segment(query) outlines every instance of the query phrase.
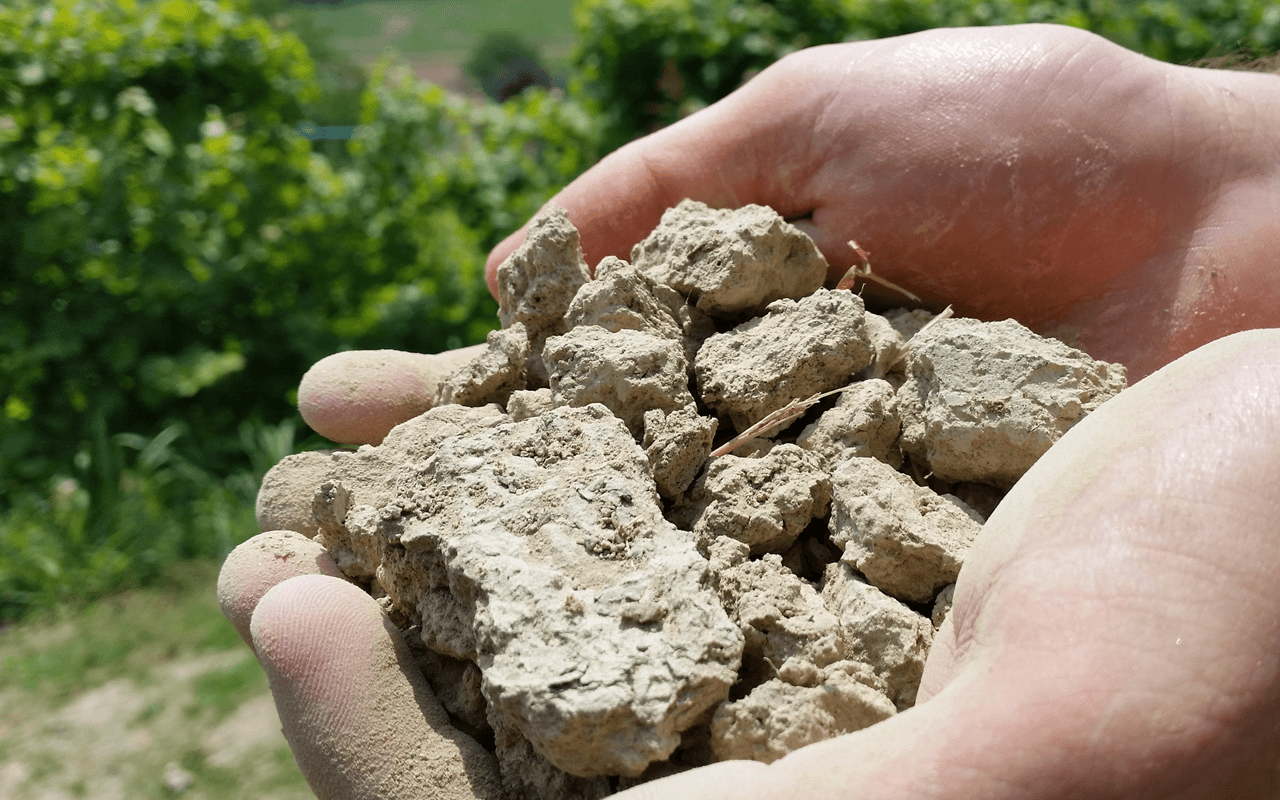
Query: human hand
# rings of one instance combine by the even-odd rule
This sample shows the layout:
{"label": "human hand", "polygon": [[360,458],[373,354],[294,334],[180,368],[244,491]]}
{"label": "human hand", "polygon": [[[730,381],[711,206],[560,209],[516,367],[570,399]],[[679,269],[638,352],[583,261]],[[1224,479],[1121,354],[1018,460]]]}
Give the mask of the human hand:
{"label": "human hand", "polygon": [[[840,274],[851,263],[850,237],[872,251],[876,272],[936,302],[951,301],[966,315],[1018,317],[1045,331],[1080,326],[1079,346],[1145,373],[1216,335],[1272,322],[1265,244],[1275,239],[1276,180],[1226,93],[1274,90],[1270,76],[1208,77],[1140,58],[1074,30],[1034,27],[949,31],[805,52],[767,71],[731,99],[608,158],[557,197],[581,230],[589,264],[609,253],[626,254],[666,207],[687,195],[722,206],[762,201],[799,218]],[[872,729],[805,749],[771,766],[727,763],[635,789],[637,797],[847,797],[871,790],[878,796],[1032,797],[1259,796],[1275,789],[1277,677],[1273,629],[1280,615],[1261,587],[1276,565],[1256,549],[1275,510],[1267,479],[1278,457],[1264,446],[1276,433],[1276,338],[1258,334],[1218,344],[1107,405],[1051,450],[992,517],[962,576],[951,623],[934,647],[918,707]],[[279,697],[298,692],[291,648],[262,656]],[[398,667],[388,660],[363,683],[328,681],[317,691],[350,698],[393,677]],[[301,740],[328,740],[347,723],[310,719],[296,703],[290,712]],[[264,602],[260,632],[304,625],[297,604]],[[354,787],[381,769],[348,752],[341,769]],[[1204,418],[1217,408],[1237,409],[1225,432]],[[1223,347],[1249,369],[1224,374]],[[494,250],[491,268],[515,246],[520,234]],[[813,134],[788,138],[784,121]],[[1064,575],[1067,555],[1087,568]],[[1187,504],[1196,491],[1221,503]],[[1106,177],[1082,182],[1077,166]]]}
{"label": "human hand", "polygon": [[[553,198],[580,231],[588,265],[610,254],[625,258],[666,210],[688,196],[716,207],[768,204],[811,236],[839,278],[855,261],[851,238],[870,253],[874,271],[939,308],[953,303],[957,315],[986,319],[1014,318],[1038,331],[1067,338],[1096,358],[1124,363],[1134,381],[1186,352],[1233,331],[1276,324],[1275,242],[1280,241],[1280,78],[1271,75],[1178,67],[1148,59],[1076,28],[1032,25],[973,29],[942,29],[892,39],[810,48],[779,61],[725,100],[608,156]],[[486,266],[492,291],[497,265],[525,238],[522,228],[493,250]],[[868,283],[863,295],[900,305],[903,300]]]}

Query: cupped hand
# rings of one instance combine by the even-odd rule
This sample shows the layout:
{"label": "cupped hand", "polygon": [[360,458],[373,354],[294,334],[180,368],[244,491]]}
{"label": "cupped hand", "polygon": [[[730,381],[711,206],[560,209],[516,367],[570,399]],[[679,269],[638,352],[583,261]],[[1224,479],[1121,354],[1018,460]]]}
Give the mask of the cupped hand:
{"label": "cupped hand", "polygon": [[[668,206],[687,196],[723,207],[762,202],[799,221],[840,275],[853,261],[850,238],[871,252],[875,272],[963,315],[1015,319],[1069,337],[1097,357],[1123,361],[1139,377],[1222,335],[1277,323],[1273,246],[1280,238],[1279,124],[1280,84],[1274,76],[1219,73],[1158,64],[1071,28],[1029,26],[1003,29],[940,30],[884,41],[815,48],[784,59],[729,98],[604,160],[555,198],[579,228],[590,265],[609,253],[625,256]],[[674,798],[1013,798],[1274,797],[1280,791],[1280,602],[1269,583],[1280,565],[1277,469],[1280,465],[1280,333],[1254,332],[1216,342],[1150,377],[1076,427],[1018,484],[988,523],[961,576],[952,617],[934,645],[918,707],[865,731],[806,748],[770,766],[734,761],[637,788],[631,796]],[[384,658],[359,682],[293,680],[326,657],[279,645],[259,650],[278,697],[358,698],[401,672],[397,659]],[[254,611],[254,638],[289,643],[273,631],[322,625],[343,604],[317,603],[317,614],[288,601],[287,580]],[[377,737],[357,719],[310,714],[293,702],[279,706],[300,742]],[[373,796],[381,762],[342,750],[342,784],[322,797]],[[522,240],[519,231],[490,254],[490,270]],[[390,636],[385,624],[366,614],[371,636]]]}
{"label": "cupped hand", "polygon": [[[850,239],[871,253],[872,270],[940,308],[952,303],[958,315],[987,319],[1015,318],[1035,329],[1071,340],[1095,357],[1125,363],[1134,379],[1209,341],[1237,330],[1277,323],[1276,244],[1280,237],[1280,76],[1175,67],[1135,54],[1084,31],[1056,26],[937,30],[891,39],[810,48],[780,60],[723,101],[610,155],[554,197],[579,229],[589,265],[610,254],[628,258],[632,245],[654,228],[664,210],[687,196],[716,207],[768,204],[811,235],[838,277],[856,262]],[[522,229],[494,249],[487,263],[491,290],[497,265],[524,239]],[[900,304],[903,300],[868,283],[865,295]]]}

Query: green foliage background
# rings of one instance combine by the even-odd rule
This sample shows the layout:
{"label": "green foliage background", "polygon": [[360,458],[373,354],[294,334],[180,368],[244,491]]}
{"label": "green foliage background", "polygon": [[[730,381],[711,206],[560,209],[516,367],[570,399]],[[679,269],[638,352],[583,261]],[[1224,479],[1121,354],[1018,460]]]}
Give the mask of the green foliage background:
{"label": "green foliage background", "polygon": [[[1182,62],[1238,50],[1260,56],[1280,49],[1280,5],[1254,0],[580,0],[575,12],[579,36],[569,97],[532,90],[504,104],[467,102],[412,79],[405,67],[387,60],[366,78],[311,25],[284,26],[294,6],[284,0],[7,0],[0,16],[0,617],[154,577],[172,559],[219,555],[252,532],[252,498],[262,471],[300,445],[293,392],[306,366],[337,349],[388,347],[432,352],[478,341],[496,320],[481,274],[487,250],[604,152],[720,98],[787,52],[813,44],[896,35],[940,26],[1042,21],[1085,27],[1156,58]],[[360,125],[350,142],[310,142],[298,132],[301,122]]]}
{"label": "green foliage background", "polygon": [[[163,531],[164,508],[189,510],[222,486],[215,476],[250,470],[241,425],[269,433],[293,417],[294,388],[307,365],[338,349],[391,347],[431,352],[480,341],[497,319],[481,275],[486,251],[596,157],[596,130],[580,105],[533,91],[503,105],[469,103],[414,81],[393,63],[379,67],[360,98],[359,127],[349,143],[322,153],[297,130],[319,96],[312,59],[299,40],[229,0],[21,1],[0,10],[0,300],[0,501],[7,515],[0,530],[0,615],[33,565],[35,519],[66,535],[42,539],[46,565],[38,571],[73,592],[78,568],[124,576],[130,561],[225,552],[227,540]],[[148,464],[141,455],[152,441],[164,443]],[[59,501],[52,485],[80,487]],[[103,552],[116,552],[119,568],[101,564]],[[157,467],[174,480],[143,479]],[[35,486],[46,491],[37,502],[26,492]],[[239,498],[252,504],[253,480]]]}

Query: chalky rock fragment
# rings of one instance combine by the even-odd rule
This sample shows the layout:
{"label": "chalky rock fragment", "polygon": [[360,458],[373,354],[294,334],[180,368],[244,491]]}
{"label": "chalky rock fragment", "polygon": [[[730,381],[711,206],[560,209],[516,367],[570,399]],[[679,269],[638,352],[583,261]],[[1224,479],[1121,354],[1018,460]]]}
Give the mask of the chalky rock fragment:
{"label": "chalky rock fragment", "polygon": [[581,247],[579,235],[562,207],[550,205],[531,220],[525,241],[496,269],[500,321],[503,328],[509,328],[519,321],[526,326],[530,344],[529,370],[532,379],[546,381],[541,359],[542,346],[547,337],[563,333],[568,329],[563,316],[580,287],[591,278]]}
{"label": "chalky rock fragment", "polygon": [[827,263],[810,238],[767,206],[750,205],[734,210],[713,209],[700,202],[686,200],[665,212],[658,226],[631,251],[633,264],[661,284],[672,286],[708,315],[729,317],[758,312],[775,299],[805,297],[821,287],[826,277]]}
{"label": "chalky rock fragment", "polygon": [[550,388],[545,387],[534,390],[518,390],[512,393],[507,403],[507,412],[513,421],[521,421],[525,419],[536,417],[559,405],[552,395]]}
{"label": "chalky rock fragment", "polygon": [[625,329],[637,330],[667,339],[680,340],[683,331],[667,304],[658,299],[655,293],[659,285],[650,277],[621,259],[609,255],[596,268],[595,279],[584,284],[578,291],[569,305],[564,318],[568,327],[595,326],[614,332]]}
{"label": "chalky rock fragment", "polygon": [[894,389],[886,380],[871,379],[860,382],[840,394],[835,406],[822,414],[818,420],[805,428],[796,440],[798,446],[820,456],[832,469],[848,457],[869,457],[881,460],[897,468],[901,466],[902,458],[897,443],[901,425],[897,414]]}
{"label": "chalky rock fragment", "polygon": [[488,719],[494,734],[495,751],[500,775],[507,800],[600,800],[612,794],[609,780],[604,777],[580,777],[561,770],[537,752],[508,715],[489,707]]}
{"label": "chalky rock fragment", "polygon": [[267,471],[259,488],[255,506],[255,517],[261,531],[292,530],[311,539],[319,531],[312,512],[312,496],[315,489],[328,478],[334,464],[336,454],[344,451],[322,450],[304,452],[287,456]]}
{"label": "chalky rock fragment", "polygon": [[725,535],[747,544],[753,554],[782,552],[790,546],[813,518],[823,516],[827,511],[831,489],[830,479],[818,457],[792,444],[781,444],[756,459],[727,454],[711,460],[684,497],[671,512],[674,520],[695,533],[700,547],[707,547],[716,535]]}
{"label": "chalky rock fragment", "polygon": [[524,372],[529,353],[529,335],[524,323],[517,322],[508,328],[490,332],[487,336],[487,346],[475,359],[463,364],[442,382],[436,393],[434,405],[457,404],[468,406],[482,406],[491,403],[505,405],[511,393],[524,387]]}
{"label": "chalky rock fragment", "polygon": [[867,311],[865,318],[868,337],[875,355],[872,363],[865,368],[861,376],[865,379],[882,379],[892,375],[895,381],[900,381],[907,350],[905,337],[884,317]]}
{"label": "chalky rock fragment", "polygon": [[908,343],[915,335],[937,315],[924,309],[913,309],[897,308],[886,312],[883,317],[898,334]]}
{"label": "chalky rock fragment", "polygon": [[376,509],[389,503],[396,494],[399,481],[405,476],[405,465],[426,461],[440,443],[453,436],[486,428],[508,420],[497,405],[491,405],[475,408],[444,404],[392,428],[380,446],[365,445],[353,452],[339,452],[332,455],[331,468],[324,476],[324,480],[307,491],[317,529],[315,540],[327,549],[340,569],[351,578],[368,579],[376,575],[381,547],[376,531],[378,518]]}
{"label": "chalky rock fragment", "polygon": [[821,290],[800,300],[779,300],[770,304],[765,315],[748,321],[727,332],[711,336],[697,353],[694,368],[703,402],[718,413],[729,417],[739,432],[794,400],[805,399],[814,394],[850,384],[853,374],[868,366],[874,357],[863,317],[865,309],[861,298],[846,290]]}
{"label": "chalky rock fragment", "polygon": [[[786,569],[778,555],[770,554],[758,560],[748,560],[748,549],[742,543],[727,537],[718,537],[711,546],[711,582],[729,616],[744,633],[746,656],[769,659],[776,669],[801,673],[824,667],[843,659],[839,619],[826,606],[814,587]],[[814,685],[811,680],[792,681]]]}
{"label": "chalky rock fragment", "polygon": [[914,705],[925,662],[932,644],[934,630],[930,620],[860,579],[848,564],[836,563],[827,566],[821,596],[828,609],[839,618],[842,648],[846,659],[868,664],[887,685],[888,695],[900,711]]}
{"label": "chalky rock fragment", "polygon": [[680,734],[726,697],[740,662],[743,640],[707,585],[707,562],[698,554],[690,534],[663,520],[646,457],[622,423],[601,405],[554,409],[535,419],[507,423],[444,441],[427,460],[409,466],[392,501],[377,511],[376,531],[384,543],[378,578],[393,603],[420,626],[428,646],[477,662],[491,715],[506,715],[535,750],[558,768],[581,777],[640,774],[649,763],[666,758],[680,742]]}
{"label": "chalky rock fragment", "polygon": [[1013,320],[987,323],[969,319],[946,319],[911,340],[906,381],[897,394],[903,422],[902,449],[926,464],[936,477],[948,481],[975,481],[1008,488],[1073,425],[1126,386],[1122,365],[1097,361],[1059,341],[1040,337]]}
{"label": "chalky rock fragment", "polygon": [[655,482],[660,496],[669,499],[676,499],[682,495],[694,480],[711,453],[718,421],[714,418],[700,416],[692,405],[666,413],[659,409],[645,411],[643,447],[652,467]]}
{"label": "chalky rock fragment", "polygon": [[829,525],[833,543],[844,548],[843,560],[859,569],[874,586],[897,598],[914,602],[931,602],[939,589],[956,580],[964,558],[982,526],[958,506],[874,458],[854,458],[843,461],[832,476],[832,504]]}
{"label": "chalky rock fragment", "polygon": [[623,329],[613,333],[595,326],[574,327],[565,335],[548,338],[543,350],[552,396],[556,403],[577,407],[595,403],[604,405],[623,421],[637,439],[642,438],[645,412],[654,408],[667,412],[695,404],[688,388],[687,364],[681,342],[632,329]]}
{"label": "chalky rock fragment", "polygon": [[821,684],[813,686],[793,685],[779,678],[772,679],[754,688],[745,698],[719,706],[712,722],[712,748],[718,760],[747,759],[770,763],[804,746],[862,729],[893,716],[896,712],[894,704],[883,694],[862,681],[858,664],[841,662],[823,671]]}
{"label": "chalky rock fragment", "polygon": [[955,584],[948,584],[939,594],[932,609],[931,616],[931,621],[935,630],[940,629],[946,618],[950,613],[954,600]]}

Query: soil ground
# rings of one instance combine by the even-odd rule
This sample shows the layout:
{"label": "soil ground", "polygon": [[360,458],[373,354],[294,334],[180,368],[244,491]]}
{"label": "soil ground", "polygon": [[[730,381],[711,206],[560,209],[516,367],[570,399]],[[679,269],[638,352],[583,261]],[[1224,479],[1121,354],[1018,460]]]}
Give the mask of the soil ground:
{"label": "soil ground", "polygon": [[0,797],[18,800],[142,800],[181,797],[203,800],[305,800],[312,797],[284,740],[262,669],[222,616],[215,601],[216,563],[182,564],[162,586],[118,595],[91,606],[30,619],[0,632]]}

